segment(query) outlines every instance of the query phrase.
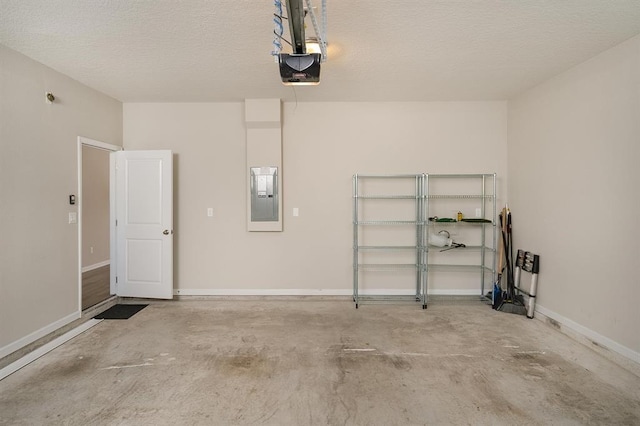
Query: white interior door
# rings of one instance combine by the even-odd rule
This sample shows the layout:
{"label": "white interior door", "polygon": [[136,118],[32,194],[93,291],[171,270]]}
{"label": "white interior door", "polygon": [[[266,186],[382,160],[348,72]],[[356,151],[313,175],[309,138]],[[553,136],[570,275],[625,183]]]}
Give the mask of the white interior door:
{"label": "white interior door", "polygon": [[115,157],[116,171],[116,194],[115,198],[116,222],[116,295],[126,297],[133,297],[171,299],[173,295],[173,184],[172,152],[167,150],[155,151],[121,151],[110,154]]}

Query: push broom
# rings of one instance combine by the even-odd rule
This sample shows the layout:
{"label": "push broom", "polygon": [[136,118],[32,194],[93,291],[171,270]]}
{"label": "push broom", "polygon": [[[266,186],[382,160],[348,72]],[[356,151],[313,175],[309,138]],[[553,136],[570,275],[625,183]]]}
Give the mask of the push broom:
{"label": "push broom", "polygon": [[492,308],[497,309],[501,306],[503,299],[503,294],[501,286],[502,275],[504,270],[504,252],[505,248],[504,237],[505,228],[504,230],[505,222],[503,218],[506,213],[506,207],[504,207],[499,215],[501,233],[499,255],[498,274],[493,286],[492,295]]}

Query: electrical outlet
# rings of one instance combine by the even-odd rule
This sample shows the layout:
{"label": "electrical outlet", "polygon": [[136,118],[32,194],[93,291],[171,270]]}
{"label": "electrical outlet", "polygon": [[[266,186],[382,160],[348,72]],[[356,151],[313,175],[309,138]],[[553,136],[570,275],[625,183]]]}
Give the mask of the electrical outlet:
{"label": "electrical outlet", "polygon": [[68,223],[71,224],[76,224],[77,222],[77,212],[69,212],[68,219]]}
{"label": "electrical outlet", "polygon": [[481,208],[476,208],[475,211],[475,217],[477,218],[481,218],[482,216],[482,212]]}

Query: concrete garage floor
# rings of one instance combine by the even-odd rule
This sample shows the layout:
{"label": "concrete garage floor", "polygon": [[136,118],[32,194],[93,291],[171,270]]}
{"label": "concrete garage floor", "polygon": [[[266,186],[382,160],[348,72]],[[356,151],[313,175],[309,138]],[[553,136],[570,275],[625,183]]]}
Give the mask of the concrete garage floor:
{"label": "concrete garage floor", "polygon": [[472,425],[543,425],[640,425],[640,377],[634,364],[623,367],[544,323],[494,311],[482,303],[432,302],[426,312],[413,305],[363,305],[357,310],[346,300],[244,300],[177,301],[154,303],[130,319],[104,321],[0,382],[0,425],[66,424],[171,425],[195,424],[212,425],[264,424],[271,425],[425,425],[443,424]]}

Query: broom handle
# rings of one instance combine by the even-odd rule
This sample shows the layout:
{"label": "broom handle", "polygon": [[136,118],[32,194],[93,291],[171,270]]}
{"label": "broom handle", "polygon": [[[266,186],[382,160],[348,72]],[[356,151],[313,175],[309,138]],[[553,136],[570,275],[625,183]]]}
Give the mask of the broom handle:
{"label": "broom handle", "polygon": [[504,221],[506,220],[505,215],[505,208],[503,208],[501,214],[500,212],[500,216],[501,234],[499,239],[500,241],[499,257],[498,272],[498,277],[501,277],[504,265],[504,241],[503,243],[502,233],[504,229]]}

